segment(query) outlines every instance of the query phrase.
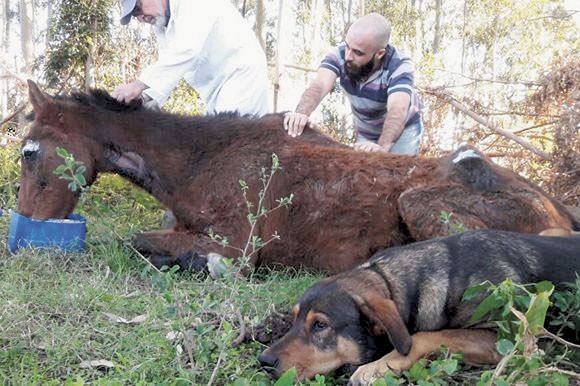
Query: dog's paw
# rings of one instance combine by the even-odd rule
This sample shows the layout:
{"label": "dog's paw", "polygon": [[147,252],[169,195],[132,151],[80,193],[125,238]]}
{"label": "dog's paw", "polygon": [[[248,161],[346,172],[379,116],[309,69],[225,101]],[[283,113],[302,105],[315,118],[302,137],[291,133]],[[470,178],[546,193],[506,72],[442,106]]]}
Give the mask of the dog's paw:
{"label": "dog's paw", "polygon": [[411,357],[402,355],[394,349],[393,351],[381,358],[373,362],[361,366],[354,372],[349,381],[349,385],[356,386],[371,385],[377,380],[385,375],[389,371],[399,374],[408,369],[411,368],[414,363]]}
{"label": "dog's paw", "polygon": [[383,358],[365,365],[360,366],[353,374],[350,379],[348,385],[351,386],[361,386],[372,385],[375,381],[383,376],[389,369]]}
{"label": "dog's paw", "polygon": [[385,363],[386,368],[390,369],[392,371],[397,374],[399,374],[406,370],[410,369],[416,361],[414,361],[411,355],[405,356],[394,350],[385,356],[386,357],[381,358]]}

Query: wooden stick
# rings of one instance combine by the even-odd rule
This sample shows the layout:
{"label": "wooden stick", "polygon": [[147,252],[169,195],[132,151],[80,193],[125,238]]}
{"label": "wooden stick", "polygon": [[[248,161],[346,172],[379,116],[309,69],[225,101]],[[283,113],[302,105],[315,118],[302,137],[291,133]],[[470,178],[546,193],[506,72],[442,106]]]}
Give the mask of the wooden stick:
{"label": "wooden stick", "polygon": [[467,115],[477,122],[503,136],[519,144],[523,147],[545,160],[551,160],[551,156],[547,153],[541,150],[536,148],[524,139],[494,125],[486,119],[469,109],[463,105],[450,95],[431,89],[422,89],[427,93],[434,95],[443,99],[453,106],[453,107]]}
{"label": "wooden stick", "polygon": [[26,101],[17,108],[13,113],[9,115],[4,119],[0,122],[0,126],[11,120],[13,118],[18,114],[24,110],[28,103],[28,101]]}

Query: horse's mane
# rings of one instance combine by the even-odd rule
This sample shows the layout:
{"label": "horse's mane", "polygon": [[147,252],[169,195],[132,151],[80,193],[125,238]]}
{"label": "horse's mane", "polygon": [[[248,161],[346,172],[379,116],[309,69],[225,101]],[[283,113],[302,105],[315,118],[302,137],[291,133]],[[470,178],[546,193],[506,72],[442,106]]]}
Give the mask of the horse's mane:
{"label": "horse's mane", "polygon": [[98,89],[91,89],[88,94],[81,91],[73,91],[67,96],[57,96],[57,99],[66,99],[71,100],[85,106],[93,106],[116,112],[123,112],[143,110],[143,104],[141,99],[139,98],[133,100],[128,103],[121,102],[112,97],[106,90]]}
{"label": "horse's mane", "polygon": [[[93,106],[116,112],[122,112],[145,111],[142,99],[138,98],[133,100],[128,103],[121,102],[111,96],[106,90],[100,89],[90,89],[88,94],[81,91],[74,91],[68,96],[57,96],[57,99],[68,99],[86,106]],[[236,111],[225,111],[207,115],[209,117],[217,118],[221,120],[244,118],[249,118],[253,117],[251,114],[243,115]]]}

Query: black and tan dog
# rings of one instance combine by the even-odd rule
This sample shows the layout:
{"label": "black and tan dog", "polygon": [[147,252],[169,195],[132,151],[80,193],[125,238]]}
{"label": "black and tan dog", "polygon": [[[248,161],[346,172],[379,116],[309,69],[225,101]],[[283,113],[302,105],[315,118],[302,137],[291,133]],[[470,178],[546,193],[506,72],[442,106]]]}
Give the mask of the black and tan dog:
{"label": "black and tan dog", "polygon": [[385,373],[388,368],[398,371],[408,369],[421,358],[445,346],[454,352],[463,352],[465,362],[476,365],[497,363],[501,356],[495,351],[496,334],[493,330],[468,326],[468,321],[480,298],[469,302],[460,302],[464,291],[471,286],[487,281],[498,283],[507,278],[520,283],[549,280],[556,284],[575,281],[576,273],[580,273],[580,236],[548,237],[489,230],[479,230],[388,249],[378,253],[367,263],[347,272],[322,280],[310,288],[293,308],[294,321],[290,331],[280,340],[260,355],[260,363],[274,378],[294,366],[300,379],[326,373],[345,365],[361,365],[351,377],[351,385],[366,384]]}

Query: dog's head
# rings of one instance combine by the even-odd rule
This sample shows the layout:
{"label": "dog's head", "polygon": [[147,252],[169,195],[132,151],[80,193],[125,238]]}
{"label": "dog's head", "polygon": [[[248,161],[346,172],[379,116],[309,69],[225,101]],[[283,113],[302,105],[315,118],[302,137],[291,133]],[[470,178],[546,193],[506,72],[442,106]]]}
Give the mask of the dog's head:
{"label": "dog's head", "polygon": [[293,325],[288,333],[260,355],[259,360],[263,367],[272,377],[276,378],[289,368],[296,367],[298,379],[310,378],[317,374],[325,374],[345,365],[357,365],[369,362],[393,348],[405,355],[409,352],[411,345],[411,338],[394,302],[390,298],[385,283],[381,284],[369,277],[368,271],[354,270],[349,273],[338,275],[322,281],[311,287],[293,308]]}

